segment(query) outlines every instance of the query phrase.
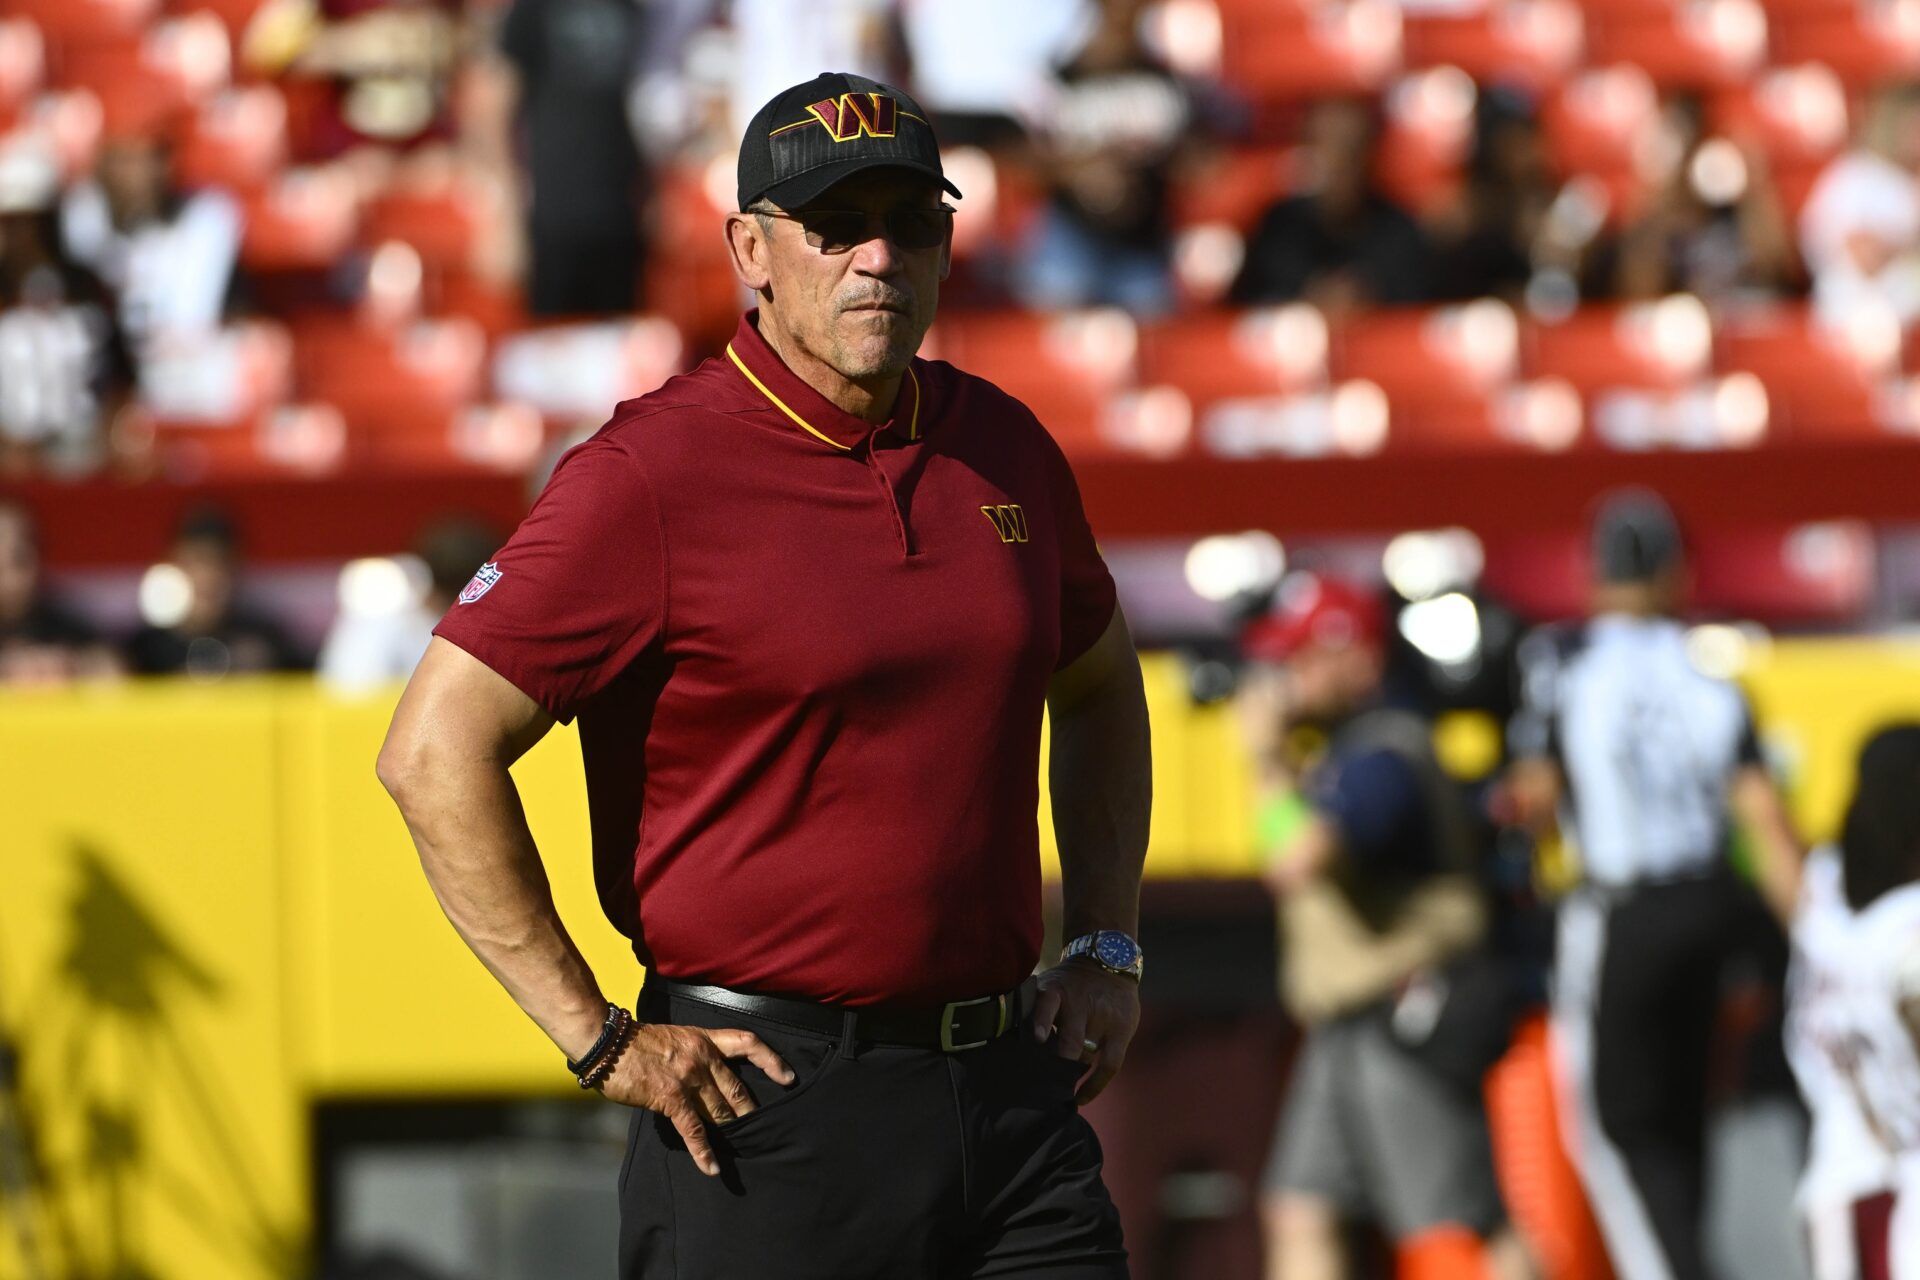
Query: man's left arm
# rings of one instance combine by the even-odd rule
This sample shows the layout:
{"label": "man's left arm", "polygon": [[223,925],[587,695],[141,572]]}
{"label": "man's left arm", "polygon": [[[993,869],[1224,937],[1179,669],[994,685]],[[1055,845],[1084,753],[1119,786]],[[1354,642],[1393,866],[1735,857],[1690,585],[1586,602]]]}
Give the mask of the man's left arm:
{"label": "man's left arm", "polygon": [[[1117,605],[1103,635],[1084,653],[1054,675],[1048,690],[1051,756],[1049,785],[1062,873],[1064,937],[1069,939],[1107,928],[1137,935],[1140,887],[1151,805],[1150,730],[1140,667],[1122,614]],[[1091,1067],[1076,1100],[1090,1102],[1119,1071],[1141,1014],[1137,979],[1111,972],[1090,957],[1076,957],[1042,974],[1032,1030],[1040,1040],[1056,1029],[1060,1056],[1085,1060]]]}

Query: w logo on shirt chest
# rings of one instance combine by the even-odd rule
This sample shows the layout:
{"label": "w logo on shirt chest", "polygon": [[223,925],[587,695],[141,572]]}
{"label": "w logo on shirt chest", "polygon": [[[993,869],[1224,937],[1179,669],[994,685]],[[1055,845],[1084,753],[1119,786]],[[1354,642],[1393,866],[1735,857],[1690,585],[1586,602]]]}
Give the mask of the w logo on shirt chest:
{"label": "w logo on shirt chest", "polygon": [[1025,543],[1029,541],[1028,521],[1020,504],[983,505],[980,509],[993,525],[1003,543]]}

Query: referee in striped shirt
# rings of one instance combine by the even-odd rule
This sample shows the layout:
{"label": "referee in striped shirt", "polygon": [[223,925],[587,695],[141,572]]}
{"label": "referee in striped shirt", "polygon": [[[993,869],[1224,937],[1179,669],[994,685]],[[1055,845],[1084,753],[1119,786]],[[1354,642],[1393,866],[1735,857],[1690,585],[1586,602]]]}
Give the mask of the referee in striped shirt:
{"label": "referee in striped shirt", "polygon": [[1605,500],[1593,528],[1594,614],[1583,626],[1541,628],[1521,649],[1521,707],[1512,726],[1512,793],[1520,812],[1541,829],[1554,822],[1577,854],[1584,877],[1560,910],[1553,1015],[1580,1171],[1620,1280],[1706,1280],[1701,1242],[1707,1060],[1724,965],[1752,905],[1748,887],[1733,874],[1727,853],[1736,823],[1750,839],[1757,886],[1777,916],[1788,918],[1796,895],[1800,852],[1775,785],[1763,764],[1747,699],[1733,683],[1701,672],[1690,659],[1676,618],[1685,580],[1681,538],[1669,509],[1651,493],[1634,490]]}

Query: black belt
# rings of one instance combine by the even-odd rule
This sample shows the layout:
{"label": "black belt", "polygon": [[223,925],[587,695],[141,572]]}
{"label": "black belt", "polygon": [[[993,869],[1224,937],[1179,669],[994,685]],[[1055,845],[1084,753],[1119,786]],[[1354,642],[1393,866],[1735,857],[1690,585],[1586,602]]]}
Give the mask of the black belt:
{"label": "black belt", "polygon": [[838,1036],[846,1032],[850,1015],[855,1041],[953,1052],[982,1047],[1023,1025],[1032,1011],[1036,984],[1031,978],[1010,992],[915,1009],[847,1007],[787,997],[767,996],[649,976],[642,994],[642,1003],[656,994],[691,1000],[824,1035]]}

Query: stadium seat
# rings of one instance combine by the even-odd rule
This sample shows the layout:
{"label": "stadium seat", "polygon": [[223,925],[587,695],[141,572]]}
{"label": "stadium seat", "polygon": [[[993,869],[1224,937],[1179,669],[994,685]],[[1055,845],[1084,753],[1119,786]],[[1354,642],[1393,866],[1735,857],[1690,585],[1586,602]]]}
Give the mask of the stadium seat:
{"label": "stadium seat", "polygon": [[1717,337],[1718,363],[1723,370],[1745,372],[1757,377],[1767,389],[1776,419],[1775,438],[1796,442],[1819,443],[1885,438],[1889,432],[1912,432],[1915,407],[1900,369],[1900,332],[1891,315],[1877,323],[1864,315],[1847,329],[1820,325],[1804,307],[1782,307],[1729,317]]}
{"label": "stadium seat", "polygon": [[356,184],[349,174],[335,166],[286,170],[268,189],[248,197],[246,227],[241,259],[247,267],[258,272],[329,271],[354,242],[360,215]]}
{"label": "stadium seat", "polygon": [[1277,6],[1261,22],[1230,23],[1223,50],[1223,79],[1256,99],[1299,100],[1329,96],[1369,94],[1379,91],[1402,67],[1402,17],[1395,0],[1327,0],[1304,10]]}
{"label": "stadium seat", "polygon": [[632,319],[546,326],[514,334],[500,343],[492,361],[492,387],[501,398],[532,405],[551,422],[568,425],[604,419],[616,403],[648,393],[685,368],[685,344],[671,322],[657,316]]}
{"label": "stadium seat", "polygon": [[375,197],[365,210],[361,234],[365,242],[396,240],[412,245],[428,268],[443,272],[464,272],[472,265],[477,249],[493,225],[508,216],[509,196],[494,183],[468,171],[441,175],[428,184],[395,186]]}
{"label": "stadium seat", "polygon": [[1280,395],[1323,387],[1328,378],[1328,328],[1323,316],[1309,304],[1299,304],[1234,312],[1218,312],[1162,321],[1143,326],[1140,332],[1140,370],[1143,383],[1177,386],[1187,393],[1202,413],[1215,401],[1230,398]]}
{"label": "stadium seat", "polygon": [[1245,235],[1256,226],[1264,212],[1288,190],[1291,180],[1291,149],[1279,146],[1263,145],[1223,149],[1177,171],[1171,199],[1172,222],[1179,228],[1221,223]]}
{"label": "stadium seat", "polygon": [[659,174],[653,213],[654,236],[649,244],[644,283],[644,310],[668,318],[694,348],[718,348],[732,335],[741,309],[741,290],[734,277],[719,230],[721,215],[734,205],[734,159],[730,156],[716,159],[706,167],[675,166]]}
{"label": "stadium seat", "polygon": [[1595,64],[1629,63],[1643,70],[1663,91],[1702,91],[1739,87],[1760,67],[1767,55],[1767,17],[1757,0],[1692,0],[1668,13],[1590,19],[1588,29],[1590,57]]}
{"label": "stadium seat", "polygon": [[223,428],[253,421],[288,398],[292,389],[292,341],[287,328],[273,321],[254,320],[230,325],[216,333],[170,342],[161,338],[144,351],[140,366],[140,401],[144,410],[161,423],[180,427]]}
{"label": "stadium seat", "polygon": [[201,105],[184,128],[174,158],[176,180],[186,187],[221,186],[243,194],[262,191],[274,180],[287,159],[286,105],[282,96],[272,85],[254,85],[226,90]]}
{"label": "stadium seat", "polygon": [[32,21],[49,40],[64,45],[121,39],[135,35],[148,27],[159,11],[159,0],[10,0],[7,6],[10,16]]}
{"label": "stadium seat", "polygon": [[1704,306],[1690,295],[1679,295],[1654,302],[1618,305],[1600,304],[1585,306],[1559,322],[1532,321],[1522,329],[1522,364],[1531,375],[1564,378],[1584,395],[1624,387],[1668,392],[1691,384],[1707,374],[1712,354],[1713,325]]}
{"label": "stadium seat", "polygon": [[548,439],[540,413],[530,405],[510,403],[468,405],[446,414],[419,418],[408,424],[407,429],[367,433],[355,442],[355,452],[373,467],[389,470],[437,470],[451,468],[473,468],[523,474],[534,465]]}
{"label": "stadium seat", "polygon": [[1659,96],[1645,70],[1627,64],[1581,72],[1543,99],[1541,114],[1542,131],[1553,162],[1559,173],[1589,178],[1606,197],[1608,219],[1616,224],[1628,217],[1641,199],[1643,183],[1639,167],[1639,142],[1658,126]]}
{"label": "stadium seat", "polygon": [[143,136],[169,127],[228,83],[231,70],[231,49],[226,29],[211,15],[199,14],[163,21],[136,35],[63,47],[57,60],[57,82],[67,88],[85,88],[99,98],[108,134]]}
{"label": "stadium seat", "polygon": [[1825,164],[1848,145],[1849,117],[1846,88],[1830,68],[1816,63],[1769,68],[1749,82],[1713,94],[1706,103],[1709,130],[1760,148],[1775,168]]}
{"label": "stadium seat", "polygon": [[1409,14],[1405,22],[1406,61],[1412,67],[1454,67],[1479,81],[1516,83],[1537,91],[1559,84],[1579,66],[1586,40],[1582,10],[1570,0],[1502,0],[1480,8]]}
{"label": "stadium seat", "polygon": [[478,401],[484,393],[486,345],[478,326],[461,319],[420,320],[392,330],[337,316],[298,322],[294,325],[296,385],[302,398],[330,403],[340,409],[355,437],[369,440],[380,434],[439,434],[460,410]]}
{"label": "stadium seat", "polygon": [[1337,331],[1333,345],[1332,370],[1337,379],[1363,379],[1384,391],[1392,410],[1391,449],[1404,450],[1511,448],[1517,446],[1558,449],[1570,446],[1580,429],[1579,397],[1557,381],[1530,387],[1518,383],[1520,345],[1518,320],[1505,302],[1482,300],[1464,305],[1373,312]]}
{"label": "stadium seat", "polygon": [[1375,177],[1384,193],[1410,211],[1425,212],[1445,207],[1456,197],[1472,147],[1475,86],[1467,74],[1455,67],[1444,66],[1405,76],[1385,94],[1385,124],[1376,153]]}
{"label": "stadium seat", "polygon": [[1774,43],[1776,59],[1783,62],[1814,62],[1828,67],[1852,89],[1865,90],[1885,81],[1920,74],[1920,0],[1863,0],[1855,6],[1797,11],[1780,17]]}
{"label": "stadium seat", "polygon": [[[1049,315],[1015,312],[958,314],[940,319],[934,341],[938,356],[989,379],[1026,403],[1063,445],[1081,451],[1106,451],[1120,446],[1104,429],[1110,401],[1137,386],[1139,335],[1134,321],[1122,311],[1100,309]],[[1122,413],[1133,411],[1126,401],[1118,401]]]}
{"label": "stadium seat", "polygon": [[0,134],[4,133],[20,120],[29,101],[41,88],[46,72],[46,53],[44,41],[37,27],[31,22],[21,18],[0,19]]}

